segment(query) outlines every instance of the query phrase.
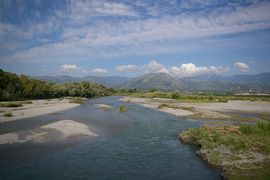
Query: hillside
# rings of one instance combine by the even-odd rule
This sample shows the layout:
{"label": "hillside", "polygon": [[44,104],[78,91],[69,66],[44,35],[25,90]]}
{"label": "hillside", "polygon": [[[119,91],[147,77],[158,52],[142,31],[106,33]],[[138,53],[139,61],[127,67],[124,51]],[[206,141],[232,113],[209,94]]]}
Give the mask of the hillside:
{"label": "hillside", "polygon": [[156,89],[160,90],[169,91],[180,90],[181,88],[181,82],[167,74],[163,73],[150,73],[139,77],[131,79],[122,85],[121,88],[129,88],[133,89],[135,88],[141,90],[147,90]]}
{"label": "hillside", "polygon": [[223,76],[215,74],[209,74],[196,76],[192,77],[180,78],[181,80],[198,81],[217,82],[222,83],[241,84],[266,84],[270,85],[270,74],[269,72],[267,73],[263,73],[251,75],[252,74],[239,74],[228,76]]}
{"label": "hillside", "polygon": [[135,89],[146,91],[153,89],[161,90],[166,91],[174,91],[178,90],[192,92],[250,92],[248,91],[257,92],[263,92],[270,93],[270,73],[264,73],[252,75],[244,74],[246,75],[240,75],[224,76],[213,74],[209,74],[191,77],[175,78],[167,74],[163,73],[150,73],[135,78],[131,78],[119,76],[87,76],[83,77],[61,76],[48,76],[30,77],[36,79],[45,80],[49,82],[59,83],[72,82],[82,82],[82,81],[95,83],[102,84],[107,87],[120,88],[126,88]]}

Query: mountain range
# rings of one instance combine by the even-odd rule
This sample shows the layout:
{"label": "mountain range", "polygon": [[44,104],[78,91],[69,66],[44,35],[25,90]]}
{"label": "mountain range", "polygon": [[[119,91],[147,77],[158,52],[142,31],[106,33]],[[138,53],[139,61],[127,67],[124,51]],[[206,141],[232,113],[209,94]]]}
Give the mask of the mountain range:
{"label": "mountain range", "polygon": [[164,73],[149,73],[135,78],[131,78],[119,76],[87,76],[83,77],[61,76],[46,76],[30,77],[37,79],[45,80],[49,82],[59,83],[72,82],[79,82],[84,81],[102,84],[108,87],[119,88],[125,88],[136,89],[144,91],[154,89],[166,91],[174,91],[178,90],[182,91],[203,92],[209,91],[214,92],[248,92],[252,91],[257,92],[270,92],[270,73],[263,73],[252,75],[244,74],[246,75],[241,75],[223,76],[214,74],[210,74],[191,77],[176,78]]}

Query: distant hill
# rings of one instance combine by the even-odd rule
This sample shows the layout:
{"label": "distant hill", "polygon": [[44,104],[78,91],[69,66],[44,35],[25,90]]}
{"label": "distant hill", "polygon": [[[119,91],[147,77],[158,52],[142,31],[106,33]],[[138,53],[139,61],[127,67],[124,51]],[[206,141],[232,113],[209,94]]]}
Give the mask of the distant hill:
{"label": "distant hill", "polygon": [[97,83],[105,85],[106,87],[121,88],[127,88],[134,89],[134,88],[145,91],[153,89],[161,90],[166,91],[174,91],[178,90],[192,92],[246,92],[250,91],[261,92],[270,92],[270,73],[264,73],[253,75],[240,75],[224,76],[213,74],[209,74],[192,77],[174,78],[167,74],[163,73],[150,73],[134,78],[130,78],[118,76],[101,76],[103,77],[97,76],[76,77],[68,76],[48,76],[30,77],[56,83],[75,82],[79,82],[83,81]]}
{"label": "distant hill", "polygon": [[224,76],[213,74],[202,75],[198,76],[185,78],[181,78],[181,80],[182,80],[201,81],[218,82],[223,83],[242,84],[266,84],[270,85],[270,73],[259,73],[261,74],[249,75],[248,74],[240,75]]}
{"label": "distant hill", "polygon": [[259,73],[261,74],[249,75],[235,75],[227,77],[224,77],[225,82],[228,82],[236,84],[250,83],[253,84],[266,84],[270,85],[270,73]]}
{"label": "distant hill", "polygon": [[165,73],[150,73],[139,77],[131,79],[122,85],[121,88],[130,88],[134,89],[135,88],[141,90],[147,90],[156,89],[160,90],[169,91],[180,90],[181,88],[181,82],[176,79]]}
{"label": "distant hill", "polygon": [[62,83],[77,82],[81,82],[83,81],[95,83],[102,84],[107,87],[115,87],[119,86],[130,79],[130,78],[118,76],[97,76],[89,76],[81,77],[63,76],[40,76],[36,77],[31,77],[31,78],[43,80],[50,82],[57,83]]}
{"label": "distant hill", "polygon": [[246,92],[250,91],[259,92],[270,92],[270,73],[260,73],[262,74],[250,75],[240,75],[224,76],[213,74],[204,75],[192,77],[187,77],[178,79],[184,84],[184,85],[182,90],[187,91],[194,91],[196,92],[201,91],[222,92]]}

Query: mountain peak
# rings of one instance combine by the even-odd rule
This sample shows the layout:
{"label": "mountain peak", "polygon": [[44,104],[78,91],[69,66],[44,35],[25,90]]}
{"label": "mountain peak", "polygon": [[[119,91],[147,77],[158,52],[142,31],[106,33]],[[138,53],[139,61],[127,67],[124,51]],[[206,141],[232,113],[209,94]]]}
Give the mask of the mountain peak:
{"label": "mountain peak", "polygon": [[130,80],[128,81],[123,85],[121,86],[124,88],[135,88],[141,90],[146,90],[155,89],[167,91],[170,90],[179,90],[181,86],[179,81],[169,75],[165,73],[150,73],[146,74]]}

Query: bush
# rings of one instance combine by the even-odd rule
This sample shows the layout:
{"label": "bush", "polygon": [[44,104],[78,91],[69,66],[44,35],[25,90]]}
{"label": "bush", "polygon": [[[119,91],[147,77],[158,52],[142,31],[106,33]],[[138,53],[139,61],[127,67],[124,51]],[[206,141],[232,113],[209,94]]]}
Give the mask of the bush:
{"label": "bush", "polygon": [[158,108],[158,109],[162,109],[164,107],[170,107],[166,104],[163,104],[163,103],[159,105]]}
{"label": "bush", "polygon": [[21,107],[22,105],[22,103],[16,102],[8,102],[6,103],[0,103],[0,107]]}
{"label": "bush", "polygon": [[127,110],[126,106],[120,106],[119,108],[119,112],[126,112]]}
{"label": "bush", "polygon": [[8,113],[4,113],[3,116],[6,117],[12,117],[13,116],[11,112],[6,112]]}
{"label": "bush", "polygon": [[70,97],[69,103],[73,103],[82,104],[85,102],[85,101],[86,100],[81,97],[72,97],[71,99]]}
{"label": "bush", "polygon": [[171,99],[176,99],[180,97],[180,93],[178,92],[173,92],[171,96]]}

